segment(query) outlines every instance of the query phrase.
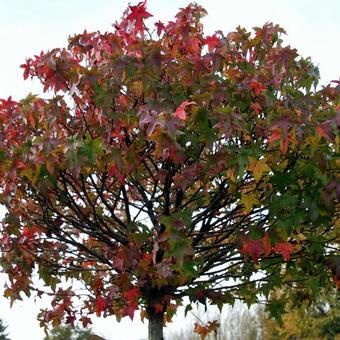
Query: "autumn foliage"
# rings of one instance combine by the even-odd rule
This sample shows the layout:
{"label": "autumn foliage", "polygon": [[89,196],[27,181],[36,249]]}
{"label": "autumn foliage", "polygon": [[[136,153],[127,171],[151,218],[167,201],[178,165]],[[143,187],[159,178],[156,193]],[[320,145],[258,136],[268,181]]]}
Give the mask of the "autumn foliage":
{"label": "autumn foliage", "polygon": [[[146,26],[145,20],[151,16],[144,3],[129,7],[110,33],[86,32],[70,37],[68,48],[57,48],[29,58],[23,66],[24,78],[39,78],[49,100],[30,94],[22,100],[2,99],[0,103],[0,201],[8,209],[1,225],[1,264],[8,278],[5,294],[12,302],[23,294],[53,295],[52,308],[41,312],[41,322],[57,325],[63,320],[70,324],[80,320],[85,326],[91,322],[91,315],[133,318],[137,310],[151,321],[161,315],[168,322],[187,296],[191,301],[221,305],[240,299],[250,304],[255,303],[260,293],[265,296],[278,287],[288,286],[295,292],[293,305],[298,305],[302,299],[313,299],[321,287],[327,287],[340,281],[338,254],[339,238],[339,186],[336,179],[339,162],[336,156],[339,148],[340,90],[339,82],[318,88],[318,69],[307,59],[300,57],[295,49],[282,43],[283,28],[269,23],[250,32],[240,27],[226,35],[221,31],[206,37],[200,20],[206,13],[202,7],[192,4],[180,10],[173,21]],[[285,300],[271,302],[268,308],[274,316],[284,311]],[[82,282],[76,290],[69,278]],[[37,273],[42,282],[32,280]]]}

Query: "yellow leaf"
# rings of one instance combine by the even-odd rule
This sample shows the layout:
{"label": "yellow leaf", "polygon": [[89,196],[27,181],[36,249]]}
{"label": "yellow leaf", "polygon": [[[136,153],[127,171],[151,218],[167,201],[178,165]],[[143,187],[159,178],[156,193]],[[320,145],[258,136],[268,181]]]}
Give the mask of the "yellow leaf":
{"label": "yellow leaf", "polygon": [[28,180],[32,180],[34,177],[34,173],[32,169],[30,168],[25,168],[20,171],[20,176],[25,177],[27,177]]}
{"label": "yellow leaf", "polygon": [[13,290],[9,288],[7,288],[4,292],[3,296],[7,298],[12,297],[13,295]]}
{"label": "yellow leaf", "polygon": [[256,194],[243,194],[241,198],[240,203],[241,203],[245,206],[245,210],[247,213],[251,211],[254,205],[259,205],[260,203],[257,198]]}
{"label": "yellow leaf", "polygon": [[139,81],[135,81],[132,85],[132,87],[135,91],[138,97],[140,97],[142,95],[143,91],[143,85],[142,81],[138,80]]}
{"label": "yellow leaf", "polygon": [[317,150],[319,146],[321,137],[318,135],[314,135],[316,136],[308,136],[310,137],[306,138],[305,145],[311,147],[313,152]]}
{"label": "yellow leaf", "polygon": [[237,181],[235,177],[235,173],[234,169],[228,168],[230,169],[228,169],[226,174],[228,179],[229,179],[233,182],[235,183]]}
{"label": "yellow leaf", "polygon": [[253,175],[257,183],[260,179],[261,179],[264,172],[268,172],[272,170],[270,168],[268,165],[263,159],[259,160],[257,160],[253,158],[250,157],[250,162],[248,166],[248,170],[253,173]]}
{"label": "yellow leaf", "polygon": [[285,159],[285,160],[279,163],[278,166],[281,170],[285,170],[288,164],[288,159]]}
{"label": "yellow leaf", "polygon": [[336,168],[340,168],[340,159],[336,159],[335,162]]}

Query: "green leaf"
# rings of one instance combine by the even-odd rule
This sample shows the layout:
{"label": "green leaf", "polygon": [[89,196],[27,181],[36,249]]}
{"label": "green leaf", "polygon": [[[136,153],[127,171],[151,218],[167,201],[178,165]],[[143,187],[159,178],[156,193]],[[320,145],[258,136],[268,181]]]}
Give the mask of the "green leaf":
{"label": "green leaf", "polygon": [[192,306],[191,305],[187,305],[184,312],[186,318],[188,312],[192,310]]}
{"label": "green leaf", "polygon": [[285,301],[282,299],[271,299],[269,303],[269,304],[266,305],[266,311],[268,311],[270,316],[273,317],[281,326],[283,323],[282,316],[285,311]]}

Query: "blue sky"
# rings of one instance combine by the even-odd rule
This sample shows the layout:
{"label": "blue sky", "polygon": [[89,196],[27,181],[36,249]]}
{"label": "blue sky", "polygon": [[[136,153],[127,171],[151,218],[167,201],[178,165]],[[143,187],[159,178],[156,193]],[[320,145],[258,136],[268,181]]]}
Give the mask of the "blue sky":
{"label": "blue sky", "polygon": [[[22,71],[19,67],[26,58],[55,47],[67,46],[67,36],[81,32],[85,29],[89,31],[98,30],[104,31],[111,30],[111,24],[119,18],[129,2],[121,0],[60,0],[56,1],[42,0],[0,0],[0,40],[1,44],[0,61],[0,98],[6,98],[11,95],[18,100],[31,92],[40,94],[41,90],[37,84],[29,80],[23,82]],[[313,62],[320,67],[321,83],[325,84],[340,77],[340,65],[339,61],[340,51],[340,0],[334,0],[240,0],[236,1],[196,0],[207,9],[208,15],[204,20],[207,34],[217,30],[229,32],[239,25],[249,28],[256,26],[260,26],[269,21],[280,24],[289,34],[283,40],[297,49],[299,53],[305,57],[311,56]],[[0,315],[8,324],[12,340],[20,340],[28,338],[37,340],[42,339],[43,333],[39,328],[36,318],[37,308],[32,300],[26,300],[10,310],[7,301],[0,299]],[[116,339],[132,340],[145,338],[147,326],[140,323],[125,321],[117,327],[112,320],[104,319],[96,323],[95,328],[108,339]],[[160,1],[148,0],[148,10],[158,19],[165,21],[172,19],[178,8],[186,6],[191,1],[183,0]],[[0,284],[4,281],[0,279]]]}

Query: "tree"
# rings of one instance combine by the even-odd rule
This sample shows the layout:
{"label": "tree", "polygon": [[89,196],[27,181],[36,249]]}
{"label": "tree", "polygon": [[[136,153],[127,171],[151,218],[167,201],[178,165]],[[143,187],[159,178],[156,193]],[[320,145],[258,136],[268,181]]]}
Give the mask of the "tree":
{"label": "tree", "polygon": [[[143,22],[151,16],[143,2],[128,8],[111,33],[88,32],[70,37],[68,48],[57,48],[28,59],[23,66],[24,78],[33,77],[39,79],[49,98],[43,98],[30,94],[19,102],[11,98],[0,100],[0,154],[1,202],[8,210],[1,227],[1,264],[9,280],[4,294],[13,302],[23,293],[53,296],[51,309],[40,313],[41,324],[52,323],[55,327],[64,319],[69,325],[79,320],[85,326],[91,322],[91,315],[133,318],[138,308],[149,321],[149,339],[163,339],[163,320],[168,321],[185,300],[222,305],[240,299],[250,305],[257,302],[259,294],[266,296],[276,287],[289,286],[297,292],[293,305],[315,298],[320,288],[340,283],[338,222],[339,218],[337,166],[340,82],[317,88],[319,73],[310,60],[300,57],[296,50],[282,43],[283,29],[270,23],[254,29],[254,34],[240,27],[226,35],[220,31],[210,36],[204,36],[201,18],[207,13],[200,5],[191,4],[180,10],[172,22],[155,22],[155,31]],[[273,299],[268,306],[269,313],[279,319],[285,304],[285,299]],[[31,279],[37,272],[45,287]],[[65,284],[71,280],[80,281],[83,285]]]}
{"label": "tree", "polygon": [[49,332],[49,334],[43,339],[46,340],[88,340],[91,335],[93,335],[92,331],[89,329],[82,329],[78,327],[71,328],[73,327],[69,326],[58,326],[54,328]]}
{"label": "tree", "polygon": [[4,325],[2,320],[0,318],[0,340],[11,340],[8,338],[8,334],[6,332],[7,326]]}
{"label": "tree", "polygon": [[[56,326],[58,327],[54,327],[44,339],[45,340],[89,340],[91,336],[95,336],[94,335],[91,330],[92,329],[83,329],[79,327],[63,326]],[[98,339],[103,339],[99,337],[98,337]]]}
{"label": "tree", "polygon": [[262,323],[265,340],[278,339],[285,339],[289,340],[302,339],[316,340],[321,339],[329,340],[340,339],[340,302],[334,290],[320,295],[311,305],[307,306],[304,304],[297,310],[291,311],[283,316],[283,323],[280,325],[274,321],[262,316]]}

